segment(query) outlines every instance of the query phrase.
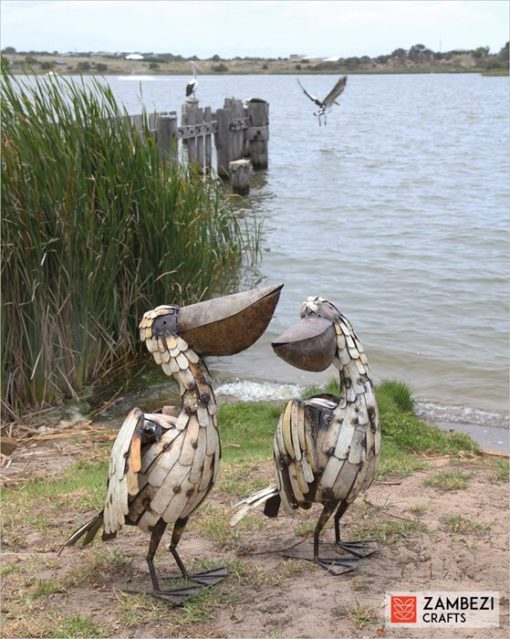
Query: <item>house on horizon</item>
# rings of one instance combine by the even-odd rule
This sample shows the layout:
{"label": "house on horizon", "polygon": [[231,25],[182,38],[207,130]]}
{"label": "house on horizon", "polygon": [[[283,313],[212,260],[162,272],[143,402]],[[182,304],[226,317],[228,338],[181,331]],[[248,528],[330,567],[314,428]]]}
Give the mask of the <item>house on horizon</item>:
{"label": "house on horizon", "polygon": [[144,56],[140,54],[136,53],[132,53],[125,56],[126,61],[127,60],[132,60],[137,61],[144,60]]}

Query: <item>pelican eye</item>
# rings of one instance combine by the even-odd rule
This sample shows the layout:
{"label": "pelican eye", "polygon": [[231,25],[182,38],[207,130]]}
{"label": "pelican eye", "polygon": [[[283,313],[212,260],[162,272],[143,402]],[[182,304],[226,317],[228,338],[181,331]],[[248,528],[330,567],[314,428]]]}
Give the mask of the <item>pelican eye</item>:
{"label": "pelican eye", "polygon": [[156,318],[153,323],[152,330],[154,336],[165,337],[177,334],[177,316],[174,309],[171,309],[168,314],[163,315]]}

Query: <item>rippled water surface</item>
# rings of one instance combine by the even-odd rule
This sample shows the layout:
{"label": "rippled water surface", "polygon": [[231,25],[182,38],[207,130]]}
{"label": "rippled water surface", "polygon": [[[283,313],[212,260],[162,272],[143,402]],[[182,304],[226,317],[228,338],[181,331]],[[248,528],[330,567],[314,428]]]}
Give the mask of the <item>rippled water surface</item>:
{"label": "rippled water surface", "polygon": [[[320,128],[312,114],[313,106],[301,92],[293,76],[199,77],[198,96],[202,106],[221,107],[224,97],[262,97],[270,103],[270,169],[257,175],[244,214],[265,220],[260,281],[286,282],[280,304],[267,334],[244,354],[211,363],[225,381],[241,378],[307,385],[331,377],[331,372],[319,375],[295,370],[273,356],[268,342],[297,319],[300,304],[306,296],[318,294],[329,298],[350,318],[364,344],[377,379],[393,377],[407,381],[425,405],[455,406],[501,413],[506,409],[508,396],[508,175],[508,79],[465,75],[402,75],[394,76],[350,76],[339,107],[330,113],[327,126]],[[132,114],[140,110],[140,86],[145,104],[152,110],[180,109],[186,77],[157,77],[141,82],[107,78],[117,96]],[[325,95],[334,81],[332,76],[307,76],[301,80],[313,94]]]}

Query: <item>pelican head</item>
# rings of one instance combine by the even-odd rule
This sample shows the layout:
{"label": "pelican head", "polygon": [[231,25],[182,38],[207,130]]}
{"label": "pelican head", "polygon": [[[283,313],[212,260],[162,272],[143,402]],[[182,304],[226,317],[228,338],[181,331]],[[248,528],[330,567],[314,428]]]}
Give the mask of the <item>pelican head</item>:
{"label": "pelican head", "polygon": [[325,370],[333,362],[336,352],[336,337],[335,324],[340,321],[341,315],[337,308],[329,301],[321,297],[309,297],[302,305],[300,311],[301,320],[289,328],[272,343],[272,347],[277,355],[292,365],[303,370],[319,372]]}
{"label": "pelican head", "polygon": [[163,305],[145,313],[139,327],[141,339],[145,341],[149,351],[161,350],[160,342],[166,343],[171,354],[174,340],[182,339],[197,354],[201,356],[211,355],[224,356],[236,354],[252,345],[263,333],[270,321],[279,298],[283,285],[275,285],[213,299],[187,306]]}

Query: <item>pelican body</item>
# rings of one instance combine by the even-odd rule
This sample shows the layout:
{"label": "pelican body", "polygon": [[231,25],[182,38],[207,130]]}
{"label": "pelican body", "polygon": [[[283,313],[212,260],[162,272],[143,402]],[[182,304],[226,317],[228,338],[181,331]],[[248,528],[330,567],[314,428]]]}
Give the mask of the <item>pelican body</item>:
{"label": "pelican body", "polygon": [[[146,313],[140,323],[140,335],[157,364],[178,384],[181,401],[180,407],[165,407],[162,413],[144,413],[138,408],[132,409],[125,420],[113,445],[109,468],[107,494],[103,511],[75,532],[63,546],[74,545],[82,536],[84,545],[90,542],[103,526],[103,539],[114,538],[124,525],[134,525],[151,535],[147,560],[155,595],[174,603],[180,603],[184,598],[198,593],[202,586],[215,584],[226,575],[226,570],[221,568],[190,575],[179,557],[176,548],[189,517],[204,500],[215,483],[219,468],[221,449],[217,426],[215,397],[209,373],[203,355],[231,355],[247,348],[259,338],[269,323],[279,298],[281,286],[272,286],[223,297],[182,308],[172,305],[160,306]],[[170,550],[183,576],[195,583],[192,587],[170,590],[161,590],[155,569],[153,559],[167,525],[174,526]]]}
{"label": "pelican body", "polygon": [[[240,502],[243,506],[231,521],[232,526],[257,505],[265,503],[264,513],[271,518],[277,516],[281,503],[288,512],[299,508],[309,509],[313,503],[322,503],[323,509],[314,532],[314,554],[313,561],[336,575],[353,569],[358,558],[372,553],[371,541],[341,542],[339,524],[341,517],[360,492],[367,490],[374,478],[379,458],[381,437],[376,403],[370,369],[362,346],[348,319],[331,303],[321,297],[310,297],[301,308],[301,321],[281,335],[272,345],[277,355],[298,368],[313,371],[323,371],[332,363],[338,370],[340,381],[340,397],[326,394],[288,402],[279,418],[274,439],[273,454],[276,484]],[[337,545],[355,557],[326,559],[319,557],[319,538],[321,530],[335,510],[335,535]]]}

